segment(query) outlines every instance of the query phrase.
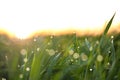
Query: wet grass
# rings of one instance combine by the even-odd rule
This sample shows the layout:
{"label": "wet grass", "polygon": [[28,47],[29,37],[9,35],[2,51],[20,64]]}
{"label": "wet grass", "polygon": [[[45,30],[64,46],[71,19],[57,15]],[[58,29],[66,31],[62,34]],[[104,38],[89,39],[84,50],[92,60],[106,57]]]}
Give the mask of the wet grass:
{"label": "wet grass", "polygon": [[119,56],[120,50],[119,51],[120,43],[120,35],[109,35],[108,37],[107,33],[112,23],[113,19],[115,15],[113,15],[105,29],[103,35],[97,36],[96,37],[90,36],[79,37],[74,33],[70,35],[55,36],[55,35],[42,36],[38,36],[31,38],[33,39],[25,40],[11,40],[5,36],[4,35],[0,35],[0,79],[5,80],[119,80],[120,78],[120,68],[119,70],[120,64],[120,54]]}

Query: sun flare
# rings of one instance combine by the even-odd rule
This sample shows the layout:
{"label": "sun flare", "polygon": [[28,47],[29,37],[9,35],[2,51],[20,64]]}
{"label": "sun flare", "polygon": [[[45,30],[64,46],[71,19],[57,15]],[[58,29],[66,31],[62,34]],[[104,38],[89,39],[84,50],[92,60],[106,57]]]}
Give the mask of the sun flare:
{"label": "sun flare", "polygon": [[13,0],[7,1],[1,0],[0,3],[0,29],[4,29],[7,30],[15,35],[16,37],[21,38],[26,38],[31,34],[36,31],[44,31],[44,30],[49,32],[59,31],[70,29],[77,30],[88,30],[95,31],[97,28],[97,30],[102,29],[106,22],[107,21],[111,18],[111,17],[116,11],[116,14],[113,24],[115,26],[120,24],[120,0],[62,0],[58,1],[54,0],[19,0],[21,1]]}

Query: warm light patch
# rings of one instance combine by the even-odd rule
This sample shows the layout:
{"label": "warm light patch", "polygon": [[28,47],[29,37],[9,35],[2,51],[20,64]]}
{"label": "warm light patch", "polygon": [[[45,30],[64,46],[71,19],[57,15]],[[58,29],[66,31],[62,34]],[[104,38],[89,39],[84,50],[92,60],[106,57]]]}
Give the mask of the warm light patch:
{"label": "warm light patch", "polygon": [[5,35],[10,38],[12,38],[16,36],[10,32],[9,31],[4,29],[0,29],[0,35],[3,34],[1,35]]}
{"label": "warm light patch", "polygon": [[94,35],[94,31],[101,31],[106,22],[110,19],[115,12],[116,12],[116,15],[113,24],[113,26],[119,25],[120,21],[120,0],[59,0],[61,1],[53,0],[12,0],[8,1],[2,0],[0,2],[0,29],[4,28],[5,29],[12,33],[19,38],[21,38],[23,39],[29,36],[30,34],[35,32],[36,31],[42,31],[40,32],[47,31],[47,33],[49,33],[59,32],[63,30],[72,29],[77,31],[78,32],[80,31],[78,30],[84,31],[84,33],[88,34],[89,32],[87,31],[92,31]]}

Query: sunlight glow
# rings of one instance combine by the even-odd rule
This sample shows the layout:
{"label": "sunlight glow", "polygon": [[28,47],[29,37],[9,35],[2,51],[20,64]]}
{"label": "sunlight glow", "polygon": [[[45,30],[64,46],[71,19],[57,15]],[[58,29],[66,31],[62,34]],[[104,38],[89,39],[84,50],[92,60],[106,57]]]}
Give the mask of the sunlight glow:
{"label": "sunlight glow", "polygon": [[116,12],[116,14],[113,25],[115,26],[119,24],[120,24],[120,0],[59,0],[61,1],[55,0],[15,0],[11,0],[5,1],[7,0],[1,0],[0,3],[0,29],[6,29],[17,36],[19,38],[25,38],[29,36],[31,34],[36,31],[45,31],[43,30],[50,31],[56,31],[69,29],[82,30],[91,30],[93,31],[97,29],[102,29],[106,22],[107,21],[111,18],[114,13]]}

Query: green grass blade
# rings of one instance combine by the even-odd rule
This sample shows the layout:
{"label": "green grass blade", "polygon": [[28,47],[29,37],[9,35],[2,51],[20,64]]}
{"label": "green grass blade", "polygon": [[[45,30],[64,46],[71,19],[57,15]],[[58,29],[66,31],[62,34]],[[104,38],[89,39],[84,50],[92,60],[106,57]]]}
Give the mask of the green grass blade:
{"label": "green grass blade", "polygon": [[111,25],[113,20],[116,13],[114,13],[114,14],[108,23],[106,27],[102,36],[101,35],[100,44],[99,46],[101,47],[104,43],[106,38],[106,35]]}
{"label": "green grass blade", "polygon": [[104,35],[106,35],[111,25],[115,15],[115,12],[114,14],[108,23],[104,31]]}

